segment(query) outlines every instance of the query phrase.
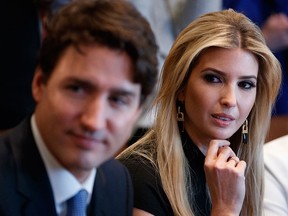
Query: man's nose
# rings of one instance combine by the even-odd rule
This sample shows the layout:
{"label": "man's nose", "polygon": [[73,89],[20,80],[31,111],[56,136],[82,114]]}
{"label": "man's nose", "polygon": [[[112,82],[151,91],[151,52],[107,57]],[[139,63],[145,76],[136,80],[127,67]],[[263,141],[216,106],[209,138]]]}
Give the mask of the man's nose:
{"label": "man's nose", "polygon": [[85,128],[91,131],[96,131],[104,128],[106,124],[106,115],[105,100],[104,100],[100,98],[95,98],[88,101],[85,107],[84,105],[84,110],[82,111],[81,122]]}

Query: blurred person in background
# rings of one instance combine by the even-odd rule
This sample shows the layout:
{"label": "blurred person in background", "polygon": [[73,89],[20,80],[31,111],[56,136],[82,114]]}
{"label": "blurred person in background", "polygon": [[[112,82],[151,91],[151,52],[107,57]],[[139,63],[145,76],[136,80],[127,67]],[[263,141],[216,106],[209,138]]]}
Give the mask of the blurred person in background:
{"label": "blurred person in background", "polygon": [[[129,0],[142,14],[149,22],[154,33],[155,34],[157,43],[159,47],[158,57],[159,65],[158,70],[160,75],[164,60],[165,61],[167,56],[174,41],[181,30],[185,27],[193,20],[197,17],[203,14],[208,12],[217,11],[221,9],[221,0],[196,0],[190,1],[192,0]],[[143,136],[148,129],[153,125],[155,118],[155,109],[152,108],[152,102],[157,92],[157,87],[154,93],[147,102],[148,102],[142,116],[138,122],[136,127],[134,137],[133,135],[128,144],[129,145],[133,143]]]}
{"label": "blurred person in background", "polygon": [[25,117],[33,112],[35,104],[31,92],[31,83],[36,65],[36,60],[42,41],[46,34],[45,26],[47,21],[51,15],[64,5],[72,1],[70,0],[13,0],[3,0],[1,3],[2,12],[1,13],[1,23],[2,29],[0,38],[1,38],[0,46],[3,53],[1,60],[0,99],[0,133],[6,131],[20,123]]}
{"label": "blurred person in background", "polygon": [[288,180],[287,182],[288,176],[288,135],[280,137],[269,142],[264,145],[264,152],[265,174],[265,184],[264,197],[263,208],[265,216],[288,216]]}
{"label": "blurred person in background", "polygon": [[281,88],[273,111],[273,117],[272,115],[270,130],[267,136],[267,141],[272,140],[278,137],[288,134],[288,2],[283,0],[223,0],[223,8],[231,8],[243,13],[247,16],[261,28],[268,46],[272,51],[281,63],[282,71],[282,76],[283,76]]}
{"label": "blurred person in background", "polygon": [[39,21],[38,7],[33,0],[17,0],[13,1],[9,0],[2,0],[1,5],[2,10],[1,13],[1,49],[3,53],[1,59],[0,98],[0,133],[15,126],[23,120],[27,115],[32,113],[34,108],[34,103],[31,92],[31,83],[36,64],[36,57],[40,46],[41,40]]}

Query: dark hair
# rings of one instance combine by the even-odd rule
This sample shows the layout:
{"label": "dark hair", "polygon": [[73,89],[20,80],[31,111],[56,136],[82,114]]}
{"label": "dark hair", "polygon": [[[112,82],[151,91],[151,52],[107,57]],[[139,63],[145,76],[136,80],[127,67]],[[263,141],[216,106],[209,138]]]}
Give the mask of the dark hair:
{"label": "dark hair", "polygon": [[78,50],[80,45],[99,44],[114,49],[126,52],[131,58],[134,65],[134,69],[133,82],[141,84],[141,105],[146,99],[148,95],[152,92],[157,80],[157,47],[154,35],[149,24],[143,16],[129,3],[123,0],[79,0],[68,4],[58,11],[49,22],[47,28],[47,35],[43,42],[39,55],[38,63],[43,72],[46,81],[48,80],[53,70],[66,49],[72,45]]}

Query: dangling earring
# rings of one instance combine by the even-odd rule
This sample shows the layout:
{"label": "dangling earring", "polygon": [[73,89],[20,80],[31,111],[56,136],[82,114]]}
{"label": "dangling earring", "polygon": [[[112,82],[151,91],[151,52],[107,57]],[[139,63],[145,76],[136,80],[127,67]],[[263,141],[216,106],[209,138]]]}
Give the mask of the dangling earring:
{"label": "dangling earring", "polygon": [[248,142],[248,121],[247,118],[242,126],[242,142],[243,144],[247,144]]}
{"label": "dangling earring", "polygon": [[177,118],[177,120],[180,128],[181,126],[181,129],[182,127],[181,132],[184,132],[184,114],[181,110],[181,105],[178,105]]}

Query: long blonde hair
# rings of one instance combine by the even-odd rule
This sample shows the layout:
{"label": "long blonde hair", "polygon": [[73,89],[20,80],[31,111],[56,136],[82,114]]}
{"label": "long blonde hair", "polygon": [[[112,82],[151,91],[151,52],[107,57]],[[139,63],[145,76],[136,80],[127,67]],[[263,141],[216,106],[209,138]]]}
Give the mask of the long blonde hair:
{"label": "long blonde hair", "polygon": [[240,128],[230,139],[240,158],[246,161],[247,165],[245,176],[246,178],[246,192],[241,214],[246,216],[256,216],[262,214],[263,177],[263,167],[262,148],[269,125],[271,115],[272,107],[279,89],[281,80],[281,70],[279,62],[274,56],[266,45],[260,29],[242,14],[229,9],[222,11],[210,13],[204,15],[195,20],[182,31],[175,41],[165,62],[162,70],[160,87],[159,92],[154,104],[157,109],[155,125],[146,135],[136,143],[124,151],[119,157],[124,158],[132,154],[138,154],[148,159],[154,164],[160,175],[163,188],[169,200],[175,215],[184,216],[194,215],[193,210],[193,204],[189,205],[188,193],[191,193],[190,178],[188,163],[185,157],[182,146],[176,118],[176,103],[179,92],[186,84],[189,74],[195,65],[198,57],[204,50],[210,47],[220,47],[229,49],[238,48],[244,49],[254,54],[258,61],[259,66],[257,86],[257,93],[255,103],[248,117],[249,125],[249,143],[246,145],[241,144]]}

